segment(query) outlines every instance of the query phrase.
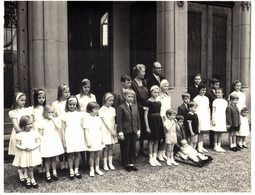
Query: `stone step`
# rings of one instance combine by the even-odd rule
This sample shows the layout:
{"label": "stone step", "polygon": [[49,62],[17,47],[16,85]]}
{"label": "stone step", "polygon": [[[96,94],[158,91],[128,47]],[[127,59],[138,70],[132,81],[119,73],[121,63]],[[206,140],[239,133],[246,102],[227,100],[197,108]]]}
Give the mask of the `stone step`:
{"label": "stone step", "polygon": [[8,114],[10,110],[11,109],[4,109],[4,123],[11,123],[11,119],[9,118],[9,114]]}
{"label": "stone step", "polygon": [[4,135],[12,134],[11,133],[13,127],[13,124],[11,123],[5,123],[4,126]]}

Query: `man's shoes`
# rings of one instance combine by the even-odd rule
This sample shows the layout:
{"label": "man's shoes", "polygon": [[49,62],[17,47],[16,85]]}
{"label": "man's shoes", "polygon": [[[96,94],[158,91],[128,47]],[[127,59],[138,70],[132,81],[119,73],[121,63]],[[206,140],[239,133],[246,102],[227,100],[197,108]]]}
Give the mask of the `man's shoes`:
{"label": "man's shoes", "polygon": [[129,166],[131,171],[138,171],[138,169],[133,165],[134,166]]}
{"label": "man's shoes", "polygon": [[125,169],[126,171],[131,172],[132,170],[131,171],[131,166],[126,166]]}
{"label": "man's shoes", "polygon": [[248,148],[248,146],[246,145],[242,145],[243,148]]}

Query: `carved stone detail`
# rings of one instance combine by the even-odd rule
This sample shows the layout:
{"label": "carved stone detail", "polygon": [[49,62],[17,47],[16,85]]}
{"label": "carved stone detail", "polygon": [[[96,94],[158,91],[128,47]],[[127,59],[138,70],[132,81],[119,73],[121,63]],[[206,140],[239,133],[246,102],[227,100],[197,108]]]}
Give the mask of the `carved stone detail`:
{"label": "carved stone detail", "polygon": [[184,1],[177,1],[177,6],[179,7],[183,7],[184,3]]}
{"label": "carved stone detail", "polygon": [[251,2],[249,1],[243,1],[241,2],[240,3],[243,11],[245,11],[247,9],[248,12],[251,6]]}

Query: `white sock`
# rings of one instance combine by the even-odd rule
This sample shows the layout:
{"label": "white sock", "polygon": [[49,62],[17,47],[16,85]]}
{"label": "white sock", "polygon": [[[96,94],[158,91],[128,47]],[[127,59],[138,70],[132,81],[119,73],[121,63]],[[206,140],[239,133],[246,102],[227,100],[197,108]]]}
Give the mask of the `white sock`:
{"label": "white sock", "polygon": [[74,170],[72,169],[70,169],[70,175],[73,175],[74,174]]}
{"label": "white sock", "polygon": [[78,168],[75,168],[74,173],[77,174],[78,172]]}
{"label": "white sock", "polygon": [[55,170],[53,170],[53,175],[57,175],[57,171]]}
{"label": "white sock", "polygon": [[22,179],[24,178],[24,175],[22,170],[20,169],[18,169],[19,178]]}

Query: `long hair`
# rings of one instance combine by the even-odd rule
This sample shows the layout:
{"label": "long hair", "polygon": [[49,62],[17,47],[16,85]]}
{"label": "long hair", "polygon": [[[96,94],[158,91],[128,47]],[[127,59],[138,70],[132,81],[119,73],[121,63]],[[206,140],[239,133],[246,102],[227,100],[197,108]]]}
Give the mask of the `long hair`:
{"label": "long hair", "polygon": [[[241,81],[240,80],[236,80],[231,84],[230,95],[234,90],[235,92],[235,86],[237,83],[241,83]],[[240,91],[242,91],[241,88]]]}
{"label": "long hair", "polygon": [[45,96],[45,100],[43,104],[44,107],[46,104],[46,94],[44,90],[42,89],[37,89],[33,91],[34,104],[34,108],[38,107],[39,106],[38,97],[40,94],[44,94]]}
{"label": "long hair", "polygon": [[57,95],[57,100],[60,101],[62,96],[63,96],[63,91],[68,88],[70,87],[66,84],[61,84],[60,86],[59,84]]}

